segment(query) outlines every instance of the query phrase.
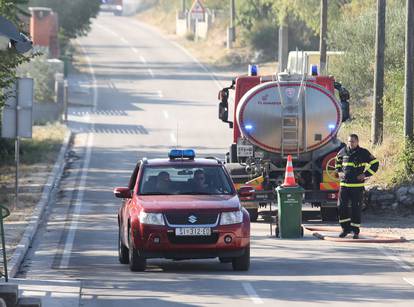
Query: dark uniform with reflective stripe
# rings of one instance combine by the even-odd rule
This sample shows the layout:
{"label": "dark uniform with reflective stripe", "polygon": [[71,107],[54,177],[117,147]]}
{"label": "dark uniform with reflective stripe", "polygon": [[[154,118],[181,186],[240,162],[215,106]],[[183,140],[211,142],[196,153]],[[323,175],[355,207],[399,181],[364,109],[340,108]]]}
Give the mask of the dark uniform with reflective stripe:
{"label": "dark uniform with reflective stripe", "polygon": [[[340,188],[338,200],[339,221],[341,226],[344,231],[353,231],[358,234],[361,221],[361,209],[364,187],[364,181],[358,180],[359,175],[363,174],[367,177],[372,176],[378,169],[379,165],[379,161],[367,150],[358,146],[354,149],[347,147],[342,148],[338,153],[336,157],[336,163],[335,168],[337,172],[343,172],[344,176],[340,181]],[[351,202],[351,214],[350,216],[348,202]]]}

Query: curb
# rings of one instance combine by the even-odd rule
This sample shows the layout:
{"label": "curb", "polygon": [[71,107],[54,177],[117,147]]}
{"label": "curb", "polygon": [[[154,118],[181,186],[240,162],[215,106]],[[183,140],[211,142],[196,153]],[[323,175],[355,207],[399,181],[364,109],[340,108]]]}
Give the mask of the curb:
{"label": "curb", "polygon": [[69,130],[66,134],[56,162],[46,184],[43,189],[41,197],[35,208],[33,213],[29,220],[28,224],[20,241],[16,248],[10,261],[9,262],[9,277],[11,278],[15,277],[26,254],[31,245],[33,238],[36,233],[42,217],[46,207],[49,202],[52,193],[56,186],[58,185],[63,173],[63,170],[65,165],[64,161],[69,145],[73,133]]}
{"label": "curb", "polygon": [[[334,227],[330,228],[328,227],[305,227],[307,231],[310,231],[314,237],[322,240],[334,242],[353,243],[398,243],[407,242],[406,238],[402,237],[380,235],[372,233],[364,232],[359,239],[345,238],[338,238],[336,233],[340,232],[340,227]],[[335,232],[335,236],[332,236],[321,234],[322,231],[327,232]]]}

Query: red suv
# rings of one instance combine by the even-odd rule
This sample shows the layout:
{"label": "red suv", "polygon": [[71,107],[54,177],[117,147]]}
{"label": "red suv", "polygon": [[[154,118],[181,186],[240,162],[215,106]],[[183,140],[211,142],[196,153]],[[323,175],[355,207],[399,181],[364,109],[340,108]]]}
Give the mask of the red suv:
{"label": "red suv", "polygon": [[[193,150],[172,150],[169,155],[169,159],[144,159],[138,162],[131,177],[128,187],[119,187],[114,189],[115,196],[124,199],[118,213],[119,235],[119,242],[118,247],[120,263],[129,265],[131,271],[144,271],[146,266],[146,259],[153,258],[165,258],[177,260],[211,258],[218,257],[221,262],[231,262],[234,270],[244,271],[249,269],[250,261],[250,224],[248,212],[242,207],[231,179],[224,166],[219,160],[212,158],[195,159],[195,154]],[[250,196],[253,192],[249,186],[239,190],[239,195],[246,197]]]}

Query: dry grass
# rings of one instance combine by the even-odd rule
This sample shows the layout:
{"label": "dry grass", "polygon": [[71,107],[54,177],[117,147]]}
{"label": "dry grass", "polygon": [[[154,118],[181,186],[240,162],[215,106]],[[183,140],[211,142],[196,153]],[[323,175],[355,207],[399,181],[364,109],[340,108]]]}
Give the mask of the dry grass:
{"label": "dry grass", "polygon": [[[173,11],[167,12],[157,7],[153,8],[138,14],[136,18],[159,29],[186,48],[198,59],[202,62],[217,68],[231,70],[235,68],[238,69],[242,67],[247,69],[247,64],[253,56],[250,48],[243,46],[238,39],[231,50],[226,48],[226,43],[228,20],[223,17],[218,16],[209,30],[208,37],[197,41],[183,37],[179,37],[175,35],[175,29],[176,13]],[[262,74],[272,74],[275,72],[276,62],[270,63],[263,63],[260,70]]]}
{"label": "dry grass", "polygon": [[13,213],[8,219],[13,220],[18,219],[18,216],[26,213],[34,207],[40,198],[40,196],[43,186],[56,159],[66,132],[67,128],[59,123],[42,126],[33,126],[33,138],[22,140],[21,145],[21,162],[19,168],[20,176],[19,180],[20,190],[19,199],[21,200],[17,209],[14,204],[15,200],[14,189],[15,191],[15,164],[12,156],[0,165],[0,203],[9,207]]}
{"label": "dry grass", "polygon": [[403,149],[403,143],[404,145],[402,134],[395,134],[390,130],[384,129],[384,136],[383,143],[378,146],[373,146],[371,142],[371,106],[367,104],[362,106],[355,106],[351,111],[351,115],[355,118],[351,121],[344,124],[341,128],[339,138],[346,143],[347,136],[351,133],[355,133],[359,136],[360,142],[360,146],[368,149],[380,162],[380,167],[377,173],[370,179],[369,184],[386,188],[392,186],[396,180],[395,181],[395,176],[398,170],[402,170],[403,165],[399,160],[399,156]]}

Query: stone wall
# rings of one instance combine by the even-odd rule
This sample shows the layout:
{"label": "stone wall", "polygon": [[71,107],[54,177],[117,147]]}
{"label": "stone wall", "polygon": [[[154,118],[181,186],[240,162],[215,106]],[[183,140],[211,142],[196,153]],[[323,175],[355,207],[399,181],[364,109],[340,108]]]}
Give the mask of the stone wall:
{"label": "stone wall", "polygon": [[366,197],[366,202],[369,206],[380,209],[394,209],[392,210],[401,209],[414,209],[414,186],[400,186],[400,187],[390,190],[375,187],[367,190]]}

